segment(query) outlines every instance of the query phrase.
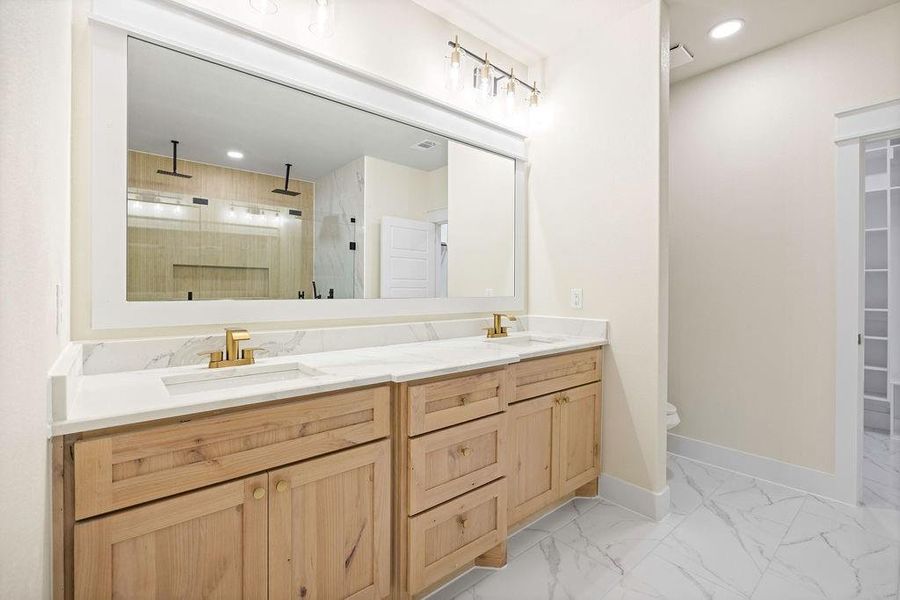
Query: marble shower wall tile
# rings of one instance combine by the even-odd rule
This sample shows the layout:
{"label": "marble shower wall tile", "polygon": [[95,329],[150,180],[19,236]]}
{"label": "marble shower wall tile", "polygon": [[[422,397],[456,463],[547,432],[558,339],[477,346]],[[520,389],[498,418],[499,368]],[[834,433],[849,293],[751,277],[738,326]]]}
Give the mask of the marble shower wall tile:
{"label": "marble shower wall tile", "polygon": [[[334,288],[336,298],[363,298],[363,257],[365,245],[364,196],[364,156],[353,161],[318,179],[315,183],[315,230],[314,275],[321,296],[327,297],[328,288]],[[357,241],[357,251],[349,250],[350,241]]]}

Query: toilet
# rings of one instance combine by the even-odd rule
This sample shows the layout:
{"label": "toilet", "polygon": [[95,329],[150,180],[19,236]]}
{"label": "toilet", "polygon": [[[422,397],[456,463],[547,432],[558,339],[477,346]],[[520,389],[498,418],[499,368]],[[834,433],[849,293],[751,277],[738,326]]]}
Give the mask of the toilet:
{"label": "toilet", "polygon": [[675,427],[680,423],[680,419],[678,415],[677,409],[673,404],[666,402],[666,423],[667,431]]}

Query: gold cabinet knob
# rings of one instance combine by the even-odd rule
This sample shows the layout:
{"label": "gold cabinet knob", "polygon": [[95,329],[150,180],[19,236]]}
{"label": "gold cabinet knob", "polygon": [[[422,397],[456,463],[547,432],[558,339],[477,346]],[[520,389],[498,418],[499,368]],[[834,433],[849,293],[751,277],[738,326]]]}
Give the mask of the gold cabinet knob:
{"label": "gold cabinet knob", "polygon": [[470,399],[468,394],[464,394],[460,396],[460,398],[462,405],[466,405],[469,403]]}
{"label": "gold cabinet knob", "polygon": [[569,397],[567,395],[563,395],[561,398],[561,399],[564,404],[568,404],[570,401]]}
{"label": "gold cabinet knob", "polygon": [[258,500],[263,498],[264,497],[266,492],[265,488],[262,487],[258,487],[253,490],[253,497]]}
{"label": "gold cabinet knob", "polygon": [[288,490],[289,486],[288,482],[284,480],[281,480],[276,483],[275,488],[277,492],[284,492]]}
{"label": "gold cabinet knob", "polygon": [[472,449],[470,447],[464,446],[459,449],[459,453],[466,457],[468,456],[472,453]]}
{"label": "gold cabinet knob", "polygon": [[468,519],[464,517],[460,516],[458,520],[459,524],[462,529],[466,529],[468,523]]}
{"label": "gold cabinet knob", "polygon": [[560,405],[562,401],[561,397],[560,396],[556,396],[553,400],[556,405]]}

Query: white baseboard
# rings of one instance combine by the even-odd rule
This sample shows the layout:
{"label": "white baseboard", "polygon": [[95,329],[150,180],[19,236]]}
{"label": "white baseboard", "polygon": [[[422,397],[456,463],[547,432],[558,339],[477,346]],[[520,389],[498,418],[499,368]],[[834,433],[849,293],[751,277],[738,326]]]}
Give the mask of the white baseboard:
{"label": "white baseboard", "polygon": [[599,493],[601,497],[635,512],[646,516],[658,521],[662,519],[669,513],[670,499],[670,494],[668,485],[659,492],[653,492],[644,488],[610,475],[602,473],[599,482]]}
{"label": "white baseboard", "polygon": [[667,437],[667,448],[669,452],[687,458],[751,476],[827,498],[845,502],[855,503],[855,499],[845,498],[846,492],[842,490],[836,475],[746,452],[675,434],[669,433]]}

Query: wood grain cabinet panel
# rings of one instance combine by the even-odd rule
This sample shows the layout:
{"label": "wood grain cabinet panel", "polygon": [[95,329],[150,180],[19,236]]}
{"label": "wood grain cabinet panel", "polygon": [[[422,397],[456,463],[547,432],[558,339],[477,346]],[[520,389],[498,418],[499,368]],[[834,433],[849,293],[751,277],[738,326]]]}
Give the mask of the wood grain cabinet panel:
{"label": "wood grain cabinet panel", "polygon": [[414,594],[437,582],[473,561],[477,557],[505,541],[507,532],[506,497],[506,479],[504,478],[463,495],[409,519],[409,570],[408,577],[410,594]]}
{"label": "wood grain cabinet panel", "polygon": [[264,600],[267,596],[267,476],[262,474],[74,524],[74,600],[103,600],[115,598],[142,600],[195,600],[205,599]]}
{"label": "wood grain cabinet panel", "polygon": [[600,471],[600,428],[601,390],[600,383],[582,386],[562,392],[561,397],[559,422],[560,458],[559,476],[560,480],[560,494],[564,495],[573,492],[583,485],[599,477]]}
{"label": "wood grain cabinet panel", "polygon": [[504,411],[509,402],[512,390],[508,380],[508,369],[502,368],[466,376],[459,376],[421,383],[412,383],[408,384],[409,435],[414,436]]}
{"label": "wood grain cabinet panel", "polygon": [[80,519],[145,502],[385,437],[390,433],[390,387],[386,385],[205,417],[176,423],[91,437],[77,441],[74,446],[75,494],[75,518]]}
{"label": "wood grain cabinet panel", "polygon": [[390,595],[391,541],[391,464],[389,439],[271,471],[269,475],[269,599],[274,600],[380,600]]}
{"label": "wood grain cabinet panel", "polygon": [[411,439],[409,443],[409,513],[414,514],[469,491],[504,475],[507,462],[506,439],[506,418],[502,415],[496,415]]}
{"label": "wood grain cabinet panel", "polygon": [[514,404],[509,409],[509,447],[510,457],[508,507],[509,523],[517,523],[556,501],[559,496],[559,394],[553,394]]}
{"label": "wood grain cabinet panel", "polygon": [[515,401],[531,398],[601,380],[601,353],[599,349],[589,350],[523,361],[510,367],[515,388]]}

